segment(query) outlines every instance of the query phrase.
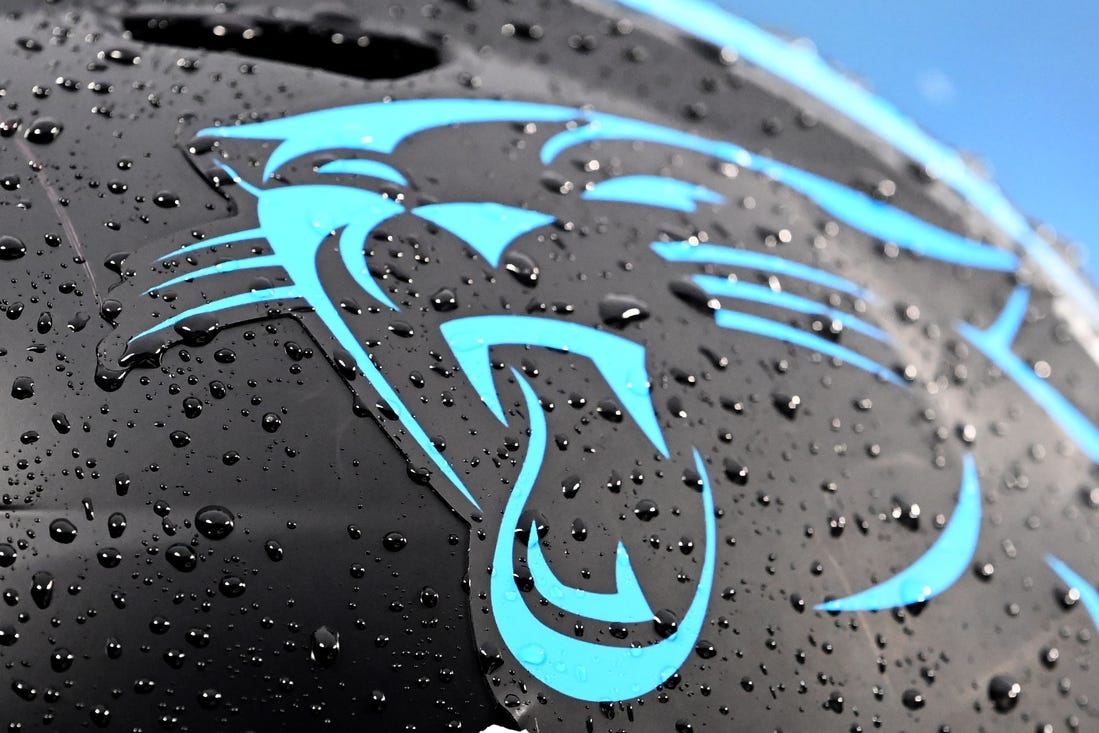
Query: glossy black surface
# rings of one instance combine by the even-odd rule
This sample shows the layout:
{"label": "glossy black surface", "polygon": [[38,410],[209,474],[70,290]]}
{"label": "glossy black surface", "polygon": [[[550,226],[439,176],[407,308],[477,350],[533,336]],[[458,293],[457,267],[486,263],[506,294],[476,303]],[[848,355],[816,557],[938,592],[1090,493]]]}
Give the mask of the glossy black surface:
{"label": "glossy black surface", "polygon": [[[495,722],[539,731],[864,730],[1094,730],[1093,621],[1044,563],[1050,551],[1094,578],[1095,468],[1034,403],[953,332],[955,322],[992,323],[1016,279],[916,258],[836,223],[810,202],[756,175],[698,157],[617,142],[572,150],[546,170],[535,151],[557,127],[498,124],[430,132],[411,141],[395,158],[413,174],[407,203],[494,199],[554,213],[558,226],[513,245],[519,275],[485,264],[455,238],[405,216],[374,234],[372,268],[403,313],[372,309],[332,261],[319,260],[330,291],[361,302],[353,329],[484,501],[475,515],[419,471],[427,461],[361,378],[345,379],[331,338],[307,311],[223,328],[205,345],[178,344],[114,378],[128,338],[158,304],[139,294],[156,281],[150,263],[173,246],[255,225],[245,192],[209,174],[218,155],[243,172],[269,152],[252,142],[205,146],[192,137],[201,128],[394,97],[499,97],[594,108],[722,138],[832,178],[969,237],[1011,246],[968,207],[893,151],[753,67],[723,63],[717,50],[603,5],[483,3],[352,3],[327,11],[249,9],[224,17],[173,3],[173,31],[125,37],[158,7],[93,8],[81,3],[8,3],[1,25],[0,236],[0,307],[0,467],[8,483],[0,497],[0,717],[21,730],[476,730]],[[544,553],[560,578],[592,590],[610,590],[615,543],[625,542],[653,608],[682,612],[700,566],[701,508],[691,484],[691,446],[703,453],[715,486],[719,541],[716,589],[697,651],[667,684],[640,699],[596,705],[572,700],[534,683],[498,639],[487,598],[492,545],[526,439],[521,419],[501,428],[457,370],[437,327],[458,314],[535,313],[617,331],[648,346],[654,403],[673,455],[660,460],[632,424],[615,422],[611,394],[591,365],[562,353],[507,346],[493,356],[524,371],[542,399],[553,440],[531,508],[546,525]],[[885,295],[858,308],[899,345],[875,355],[914,382],[906,392],[792,346],[720,330],[681,283],[700,267],[667,263],[648,251],[650,241],[700,236],[825,267]],[[954,508],[963,454],[972,451],[980,465],[985,513],[975,567],[947,592],[922,606],[868,614],[821,614],[811,608],[826,597],[850,594],[905,567],[932,543]],[[1096,370],[1037,283],[1015,353],[1051,365],[1048,380],[1094,418]],[[694,214],[581,201],[578,192],[610,171],[683,174],[722,193],[729,204]],[[547,624],[619,645],[660,639],[660,624],[609,625],[541,612]],[[302,35],[310,27],[389,38],[361,58]],[[262,25],[264,44],[251,58],[219,50],[248,46],[214,32],[221,25],[229,35]],[[646,317],[617,321],[608,294],[641,300]],[[311,156],[280,172],[287,186],[314,179]],[[506,407],[521,399],[502,371],[497,381]],[[826,290],[789,281],[786,288],[827,301]],[[392,68],[341,75],[362,62]]]}

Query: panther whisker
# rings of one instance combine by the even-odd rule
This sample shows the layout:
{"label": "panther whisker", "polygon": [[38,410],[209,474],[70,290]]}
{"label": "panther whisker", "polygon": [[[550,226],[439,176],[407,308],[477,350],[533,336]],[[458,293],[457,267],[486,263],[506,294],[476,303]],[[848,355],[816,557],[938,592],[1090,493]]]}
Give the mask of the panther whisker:
{"label": "panther whisker", "polygon": [[200,306],[197,306],[158,323],[129,339],[131,343],[157,331],[163,330],[191,317],[247,305],[252,305],[274,301],[297,299],[303,297],[294,286],[283,286],[242,293],[212,301]]}
{"label": "panther whisker", "polygon": [[667,261],[725,265],[773,272],[825,286],[873,302],[876,298],[872,292],[843,277],[812,266],[781,257],[747,250],[735,249],[729,246],[710,244],[695,244],[685,241],[670,242],[655,242],[650,246],[654,252]]}
{"label": "panther whisker", "polygon": [[206,239],[179,248],[158,258],[156,262],[163,262],[171,258],[203,249],[243,241],[258,239],[266,239],[266,234],[262,228],[256,228],[232,233],[210,239]]}
{"label": "panther whisker", "polygon": [[719,298],[726,298],[751,301],[811,315],[823,315],[841,323],[845,327],[873,339],[886,344],[892,343],[891,337],[879,328],[851,314],[823,305],[804,297],[790,293],[772,290],[762,285],[706,275],[695,275],[691,279],[710,295]]}
{"label": "panther whisker", "polygon": [[754,334],[804,347],[841,360],[860,369],[874,374],[899,387],[906,387],[905,383],[898,375],[888,368],[859,353],[816,335],[780,322],[736,311],[720,310],[715,315],[716,324],[723,328]]}
{"label": "panther whisker", "polygon": [[280,266],[281,262],[276,255],[264,255],[243,259],[224,262],[177,276],[157,285],[147,289],[142,293],[146,295],[152,292],[181,283],[214,275],[233,272],[248,269],[254,269],[271,266]]}

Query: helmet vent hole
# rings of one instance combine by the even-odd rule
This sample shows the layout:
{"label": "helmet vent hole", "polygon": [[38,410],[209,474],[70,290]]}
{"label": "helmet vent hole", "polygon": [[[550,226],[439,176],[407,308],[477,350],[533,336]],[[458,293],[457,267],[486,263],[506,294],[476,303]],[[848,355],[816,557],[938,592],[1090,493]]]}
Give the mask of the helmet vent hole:
{"label": "helmet vent hole", "polygon": [[438,67],[443,60],[438,39],[418,38],[394,30],[384,31],[367,30],[354,16],[331,12],[293,17],[283,13],[267,16],[233,13],[182,11],[168,7],[148,8],[124,12],[118,19],[123,29],[135,40],[148,44],[234,53],[240,56],[320,69],[334,73],[369,80],[390,80],[404,78]]}

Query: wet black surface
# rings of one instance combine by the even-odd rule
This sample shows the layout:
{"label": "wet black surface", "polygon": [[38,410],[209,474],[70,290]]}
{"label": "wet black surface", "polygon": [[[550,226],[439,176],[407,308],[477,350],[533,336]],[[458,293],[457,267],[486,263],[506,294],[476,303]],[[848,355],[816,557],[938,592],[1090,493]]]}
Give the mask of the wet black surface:
{"label": "wet black surface", "polygon": [[[242,6],[231,19],[174,3],[170,22],[146,36],[154,6],[126,6],[121,15],[75,3],[8,3],[1,27],[0,379],[4,380],[0,511],[0,716],[12,730],[476,730],[495,722],[541,731],[862,730],[1093,730],[1093,622],[1044,562],[1049,552],[1094,578],[1095,467],[1039,408],[954,332],[956,321],[991,324],[1017,279],[917,258],[834,222],[811,202],[756,175],[690,153],[617,141],[573,148],[546,169],[536,152],[562,126],[493,124],[427,131],[394,154],[410,184],[388,192],[406,204],[487,199],[554,213],[558,224],[517,241],[495,269],[457,239],[410,216],[396,217],[370,238],[371,270],[402,313],[376,308],[326,247],[317,263],[347,322],[482,503],[480,514],[422,468],[430,463],[308,309],[233,312],[208,332],[126,363],[127,339],[174,310],[249,287],[257,270],[207,286],[178,285],[173,303],[140,295],[165,276],[155,259],[185,243],[256,226],[251,197],[240,187],[206,179],[221,158],[258,186],[269,146],[239,141],[211,146],[193,138],[198,129],[389,98],[498,97],[595,108],[722,138],[867,191],[943,227],[1008,248],[987,222],[880,142],[851,138],[849,125],[754,69],[643,21],[587,6],[486,3],[347,4],[311,14]],[[639,699],[597,705],[569,699],[533,680],[498,637],[487,594],[498,521],[527,446],[522,412],[500,427],[457,368],[438,325],[459,316],[524,312],[604,328],[646,345],[653,401],[672,453],[666,461],[652,451],[590,362],[555,351],[500,347],[493,358],[522,369],[544,404],[552,444],[528,511],[544,524],[543,552],[559,577],[581,588],[610,591],[615,543],[625,542],[659,623],[610,625],[552,612],[529,590],[530,607],[551,627],[617,646],[658,642],[691,599],[704,540],[691,448],[707,461],[718,513],[718,573],[698,649],[668,683]],[[907,377],[906,391],[795,346],[721,330],[683,281],[705,267],[664,262],[648,249],[653,240],[692,238],[739,245],[840,273],[881,295],[871,303],[785,278],[781,288],[858,314],[894,337],[892,349],[847,332],[836,336]],[[926,551],[953,510],[965,452],[980,465],[985,515],[974,570],[924,606],[867,614],[820,614],[812,605],[885,579]],[[1040,281],[1014,352],[1029,363],[1047,362],[1050,382],[1094,419],[1095,366],[1058,317]],[[729,203],[690,214],[580,199],[587,183],[629,173],[681,175],[721,193]],[[316,181],[314,155],[281,169],[278,186]],[[522,400],[507,371],[496,379],[505,408]],[[247,28],[261,28],[263,41],[245,55],[218,51],[244,47]],[[830,328],[807,315],[791,319],[801,329]],[[764,305],[743,304],[744,312],[785,319]],[[340,32],[339,49],[306,28]],[[216,263],[220,255],[199,251],[191,268]]]}

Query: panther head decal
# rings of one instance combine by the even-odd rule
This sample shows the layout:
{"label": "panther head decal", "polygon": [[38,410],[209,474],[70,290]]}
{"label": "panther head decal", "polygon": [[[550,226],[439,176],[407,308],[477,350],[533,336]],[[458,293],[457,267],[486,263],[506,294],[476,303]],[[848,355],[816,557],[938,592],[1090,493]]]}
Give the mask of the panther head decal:
{"label": "panther head decal", "polygon": [[[890,405],[877,424],[883,433],[909,435],[929,411],[916,364],[922,357],[895,320],[892,304],[864,283],[888,281],[880,246],[939,268],[964,268],[978,277],[1001,278],[1020,265],[1015,253],[961,236],[847,184],[739,147],[655,123],[576,108],[497,100],[423,99],[351,106],[201,131],[225,181],[236,182],[239,216],[210,232],[147,247],[126,261],[127,277],[111,294],[125,303],[115,333],[99,346],[104,374],[156,363],[159,353],[180,342],[203,343],[235,324],[281,316],[298,317],[417,469],[476,532],[470,563],[476,633],[488,658],[497,638],[534,685],[583,701],[623,700],[672,683],[694,651],[704,665],[713,648],[703,637],[721,600],[733,598],[739,549],[727,522],[745,496],[749,460],[728,456],[728,443],[759,451],[796,419],[804,432],[840,430],[825,407],[800,406],[797,384],[823,384],[839,400]],[[885,500],[915,491],[944,518],[937,540],[907,539],[920,558],[904,569],[877,568],[881,582],[846,580],[816,598],[817,609],[837,613],[921,604],[954,585],[973,559],[982,519],[978,466],[962,447],[936,446],[943,473],[885,460],[865,475],[844,477],[879,487]],[[1013,314],[985,331],[961,323],[961,335],[1009,364]],[[756,210],[783,211],[813,235],[766,230],[754,223]],[[675,337],[676,324],[708,320],[707,341],[685,354]],[[756,501],[795,505],[804,498],[784,494],[781,475],[763,477]],[[555,375],[580,374],[594,395],[566,394],[557,394]],[[541,506],[576,513],[572,527],[546,526]],[[764,363],[746,362],[736,352],[746,342],[771,355]],[[763,179],[768,200],[742,193],[741,181]],[[1054,411],[1073,409],[1056,393],[1036,396]],[[785,449],[820,455],[822,438]],[[824,485],[834,470],[825,450],[818,460]],[[1008,308],[1026,308],[1026,290],[1017,290]],[[590,567],[604,568],[596,583],[585,582]],[[413,348],[430,361],[411,364]]]}

